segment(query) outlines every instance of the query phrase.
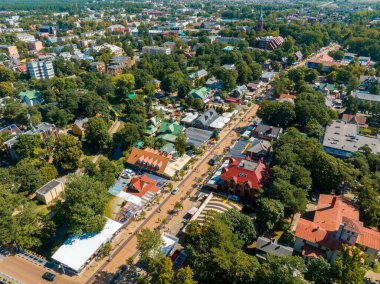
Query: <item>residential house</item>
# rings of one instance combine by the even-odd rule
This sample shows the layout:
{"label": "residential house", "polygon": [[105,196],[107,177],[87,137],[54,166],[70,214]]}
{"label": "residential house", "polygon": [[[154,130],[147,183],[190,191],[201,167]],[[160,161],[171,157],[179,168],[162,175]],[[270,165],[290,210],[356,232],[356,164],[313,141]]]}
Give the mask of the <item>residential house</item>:
{"label": "residential house", "polygon": [[258,138],[270,141],[274,140],[278,140],[279,136],[283,133],[283,129],[281,128],[263,124],[260,124],[259,126],[258,124],[252,132],[252,136]]}
{"label": "residential house", "polygon": [[158,130],[158,126],[159,127],[161,123],[161,119],[156,116],[154,116],[148,120],[148,124],[147,129],[145,133],[149,136],[155,135]]}
{"label": "residential house", "polygon": [[376,260],[380,252],[380,232],[364,227],[363,223],[359,219],[359,210],[352,204],[339,196],[328,195],[320,194],[313,221],[308,220],[301,218],[298,222],[295,233],[295,241],[294,250],[302,254],[305,259],[314,259],[320,257],[325,257],[331,264],[339,257],[342,244],[347,244],[353,246],[359,247],[366,253],[370,260]]}
{"label": "residential house", "polygon": [[88,122],[88,118],[87,117],[85,118],[80,118],[75,120],[73,125],[72,130],[74,134],[80,136],[84,136],[85,134],[85,129],[84,125]]}
{"label": "residential house", "polygon": [[366,120],[367,118],[363,116],[359,116],[348,114],[343,114],[342,119],[343,122],[359,125],[357,126],[366,128],[369,126],[366,124]]}
{"label": "residential house", "polygon": [[333,66],[339,67],[342,64],[334,60],[334,59],[326,53],[314,57],[307,61],[306,66],[307,68],[311,68],[314,69],[321,68],[321,71],[325,72],[329,72]]}
{"label": "residential house", "polygon": [[188,78],[193,82],[191,83],[195,84],[196,80],[199,80],[206,77],[208,74],[208,72],[204,69],[202,69],[189,75]]}
{"label": "residential house", "polygon": [[283,256],[292,256],[293,254],[293,248],[282,245],[280,245],[276,240],[272,240],[261,236],[257,239],[256,245],[256,249],[255,247],[256,252],[255,254],[258,259],[261,260],[265,261],[266,259],[266,255]]}
{"label": "residential house", "polygon": [[161,125],[158,130],[158,134],[159,134],[158,138],[160,138],[168,142],[174,143],[176,140],[177,136],[185,130],[185,127],[181,125],[177,122],[162,122]]}
{"label": "residential house", "polygon": [[260,159],[268,157],[271,151],[272,146],[270,141],[259,139],[254,138],[251,140],[250,138],[249,144],[245,151],[247,155],[248,158],[253,159]]}
{"label": "residential house", "polygon": [[250,161],[239,158],[230,158],[228,166],[222,169],[222,173],[220,177],[222,181],[221,189],[225,191],[229,194],[237,195],[243,198],[254,199],[260,189],[262,189],[267,182],[269,176],[268,172],[268,168],[261,160],[257,161]]}
{"label": "residential house", "polygon": [[261,76],[261,80],[265,83],[269,83],[270,82],[275,78],[276,74],[275,72],[266,72]]}
{"label": "residential house", "polygon": [[208,98],[209,100],[209,93],[206,87],[202,87],[198,89],[192,89],[189,93],[189,95],[193,97],[195,99],[201,99],[204,103]]}
{"label": "residential house", "polygon": [[96,61],[98,62],[92,62],[90,63],[90,67],[91,71],[93,71],[97,73],[104,73],[105,71],[105,66],[104,62],[100,61]]}
{"label": "residential house", "polygon": [[209,129],[211,124],[219,117],[218,113],[212,108],[207,110],[194,120],[192,124],[193,124],[194,127],[198,128]]}
{"label": "residential house", "polygon": [[207,88],[212,89],[221,89],[222,87],[222,82],[214,77],[210,78],[206,81],[206,84],[205,84]]}
{"label": "residential house", "polygon": [[52,200],[56,199],[64,190],[64,184],[61,182],[57,180],[53,179],[44,185],[35,192],[36,198],[41,202],[45,204],[49,204]]}
{"label": "residential house", "polygon": [[148,177],[148,175],[144,174],[140,176],[133,177],[128,185],[124,189],[124,191],[133,195],[140,197],[144,197],[151,200],[155,198],[156,195],[160,193],[160,187],[157,186],[158,182]]}
{"label": "residential house", "polygon": [[19,93],[19,97],[22,103],[23,103],[29,106],[33,106],[37,104],[41,104],[43,102],[42,93],[39,91],[31,90],[27,90]]}

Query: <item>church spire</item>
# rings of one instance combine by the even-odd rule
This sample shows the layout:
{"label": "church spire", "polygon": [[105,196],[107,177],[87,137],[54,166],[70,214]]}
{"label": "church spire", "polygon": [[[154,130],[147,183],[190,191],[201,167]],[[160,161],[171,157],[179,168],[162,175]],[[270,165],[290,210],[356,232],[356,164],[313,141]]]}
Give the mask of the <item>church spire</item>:
{"label": "church spire", "polygon": [[257,23],[256,30],[258,32],[263,32],[264,24],[263,16],[262,7],[260,7],[260,11],[259,18]]}

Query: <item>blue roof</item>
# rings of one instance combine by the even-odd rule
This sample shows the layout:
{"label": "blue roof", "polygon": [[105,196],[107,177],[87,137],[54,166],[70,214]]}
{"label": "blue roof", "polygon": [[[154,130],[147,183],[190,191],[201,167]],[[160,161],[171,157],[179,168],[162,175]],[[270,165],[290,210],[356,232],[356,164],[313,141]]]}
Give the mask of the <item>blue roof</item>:
{"label": "blue roof", "polygon": [[232,157],[239,158],[244,158],[246,155],[242,153],[246,146],[249,142],[244,140],[238,140],[231,150],[230,149],[230,154]]}

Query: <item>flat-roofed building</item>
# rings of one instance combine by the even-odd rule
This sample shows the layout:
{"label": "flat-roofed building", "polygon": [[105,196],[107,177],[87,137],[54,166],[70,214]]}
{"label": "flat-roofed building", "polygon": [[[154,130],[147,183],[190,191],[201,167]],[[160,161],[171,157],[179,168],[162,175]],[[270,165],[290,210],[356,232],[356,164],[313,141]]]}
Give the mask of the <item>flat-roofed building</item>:
{"label": "flat-roofed building", "polygon": [[38,200],[45,204],[49,204],[50,202],[56,198],[64,191],[64,187],[63,183],[57,180],[53,179],[40,188],[35,192],[37,200]]}
{"label": "flat-roofed building", "polygon": [[365,146],[370,148],[374,154],[379,153],[380,151],[380,141],[378,138],[359,135],[359,125],[355,124],[347,123],[343,121],[339,120],[335,120],[331,125],[326,126],[325,134],[323,141],[323,147],[326,152],[332,155],[344,158],[348,158],[353,156],[355,152],[359,151],[360,148]]}

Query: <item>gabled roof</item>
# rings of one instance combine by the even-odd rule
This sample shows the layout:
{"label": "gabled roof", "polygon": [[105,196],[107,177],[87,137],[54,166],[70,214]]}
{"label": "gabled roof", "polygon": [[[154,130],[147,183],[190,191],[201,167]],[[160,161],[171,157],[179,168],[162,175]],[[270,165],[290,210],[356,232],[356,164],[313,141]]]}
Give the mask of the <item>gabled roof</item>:
{"label": "gabled roof", "polygon": [[338,237],[340,226],[343,224],[346,231],[353,232],[358,235],[356,242],[357,243],[376,250],[380,251],[380,233],[376,231],[364,227],[362,222],[359,219],[359,212],[357,208],[347,201],[339,197],[331,195],[324,195],[320,194],[317,207],[313,221],[306,220],[301,218],[298,223],[295,236],[313,243],[321,245],[334,250],[339,250],[342,242]]}
{"label": "gabled roof", "polygon": [[158,131],[159,133],[163,133],[168,134],[177,135],[182,132],[184,131],[184,126],[181,125],[177,122],[162,122],[162,123]]}
{"label": "gabled roof", "polygon": [[256,162],[244,160],[240,158],[231,158],[229,165],[222,170],[221,179],[228,181],[232,179],[236,183],[243,186],[247,184],[249,188],[253,188],[257,189],[262,188],[265,181],[265,177],[264,173],[267,169],[265,164],[261,161]]}
{"label": "gabled roof", "polygon": [[202,125],[207,127],[220,116],[218,114],[212,107],[211,109],[207,110],[196,119],[196,122],[202,124]]}
{"label": "gabled roof", "polygon": [[125,188],[124,192],[125,191],[133,195],[141,197],[145,195],[148,191],[150,191],[156,194],[160,189],[161,188],[157,187],[157,182],[154,180],[145,175],[143,175],[139,177],[133,177],[130,182],[129,186]]}
{"label": "gabled roof", "polygon": [[140,167],[159,173],[163,174],[170,160],[170,156],[162,154],[158,151],[149,148],[143,149],[138,149],[134,147],[131,153],[128,158],[127,163]]}
{"label": "gabled roof", "polygon": [[348,114],[343,114],[342,119],[344,122],[349,123],[354,123],[362,126],[366,125],[366,117],[359,116]]}

